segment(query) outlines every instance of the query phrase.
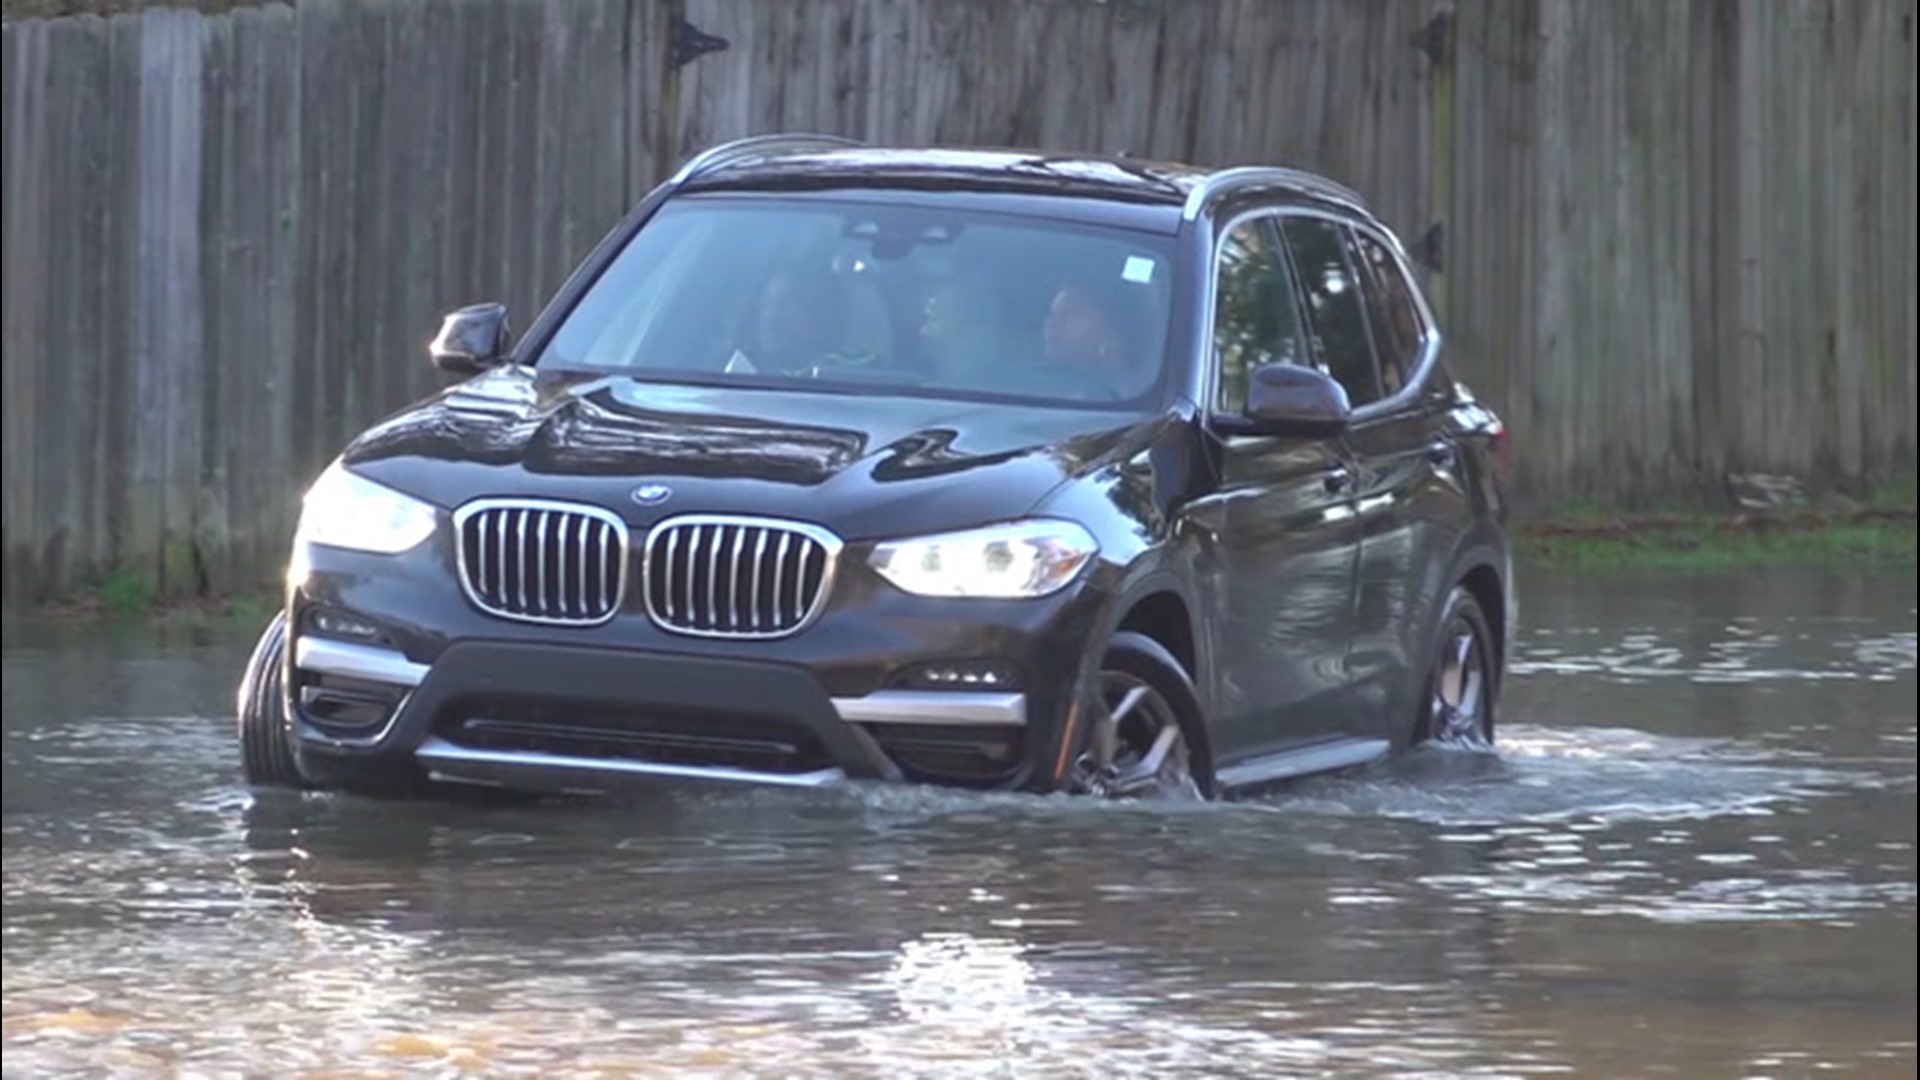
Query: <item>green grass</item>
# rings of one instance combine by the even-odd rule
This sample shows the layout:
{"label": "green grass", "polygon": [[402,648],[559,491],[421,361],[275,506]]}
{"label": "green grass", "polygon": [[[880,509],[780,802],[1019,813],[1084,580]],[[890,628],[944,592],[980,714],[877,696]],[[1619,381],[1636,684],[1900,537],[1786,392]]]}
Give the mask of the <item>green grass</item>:
{"label": "green grass", "polygon": [[149,582],[130,570],[121,570],[65,599],[48,602],[25,614],[64,622],[148,622],[191,628],[264,622],[282,601],[277,590],[249,591],[221,597],[167,598],[158,596]]}
{"label": "green grass", "polygon": [[155,602],[154,592],[150,583],[132,570],[122,569],[113,573],[93,590],[94,598],[98,607],[111,616],[124,618],[147,614],[153,610]]}
{"label": "green grass", "polygon": [[1913,512],[1878,509],[1843,515],[1806,515],[1753,518],[1680,515],[1638,519],[1558,518],[1522,527],[1517,545],[1522,555],[1540,564],[1569,569],[1601,572],[1633,569],[1703,571],[1735,571],[1764,565],[1914,567],[1917,547]]}
{"label": "green grass", "polygon": [[1591,504],[1564,503],[1550,513],[1529,518],[1516,528],[1518,552],[1537,563],[1575,570],[1601,572],[1635,569],[1699,571],[1734,571],[1766,565],[1913,567],[1916,559],[1916,476],[1908,473],[1852,497],[1830,494],[1814,497],[1807,506],[1767,511],[1710,512],[1685,505],[1624,514]]}
{"label": "green grass", "polygon": [[1914,510],[1920,503],[1920,474],[1910,474],[1886,483],[1868,493],[1864,500],[1866,506],[1873,508]]}

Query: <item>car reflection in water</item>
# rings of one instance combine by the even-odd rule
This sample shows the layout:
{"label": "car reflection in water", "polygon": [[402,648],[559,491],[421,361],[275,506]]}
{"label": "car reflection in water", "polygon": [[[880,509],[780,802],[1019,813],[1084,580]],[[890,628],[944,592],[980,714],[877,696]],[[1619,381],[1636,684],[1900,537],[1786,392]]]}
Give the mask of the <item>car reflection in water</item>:
{"label": "car reflection in water", "polygon": [[[1152,822],[1160,853],[1127,881],[1111,871],[1137,844],[1137,830],[1093,809],[1028,797],[897,796],[865,789],[831,795],[651,793],[622,802],[622,810],[476,795],[462,804],[424,801],[402,816],[369,799],[260,798],[241,812],[247,851],[235,864],[246,896],[293,910],[302,999],[375,1029],[383,1012],[418,1016],[436,996],[457,995],[462,1021],[564,1053],[546,1030],[502,1031],[539,1006],[627,1020],[625,1048],[711,1019],[779,1049],[778,1027],[794,1023],[795,1052],[823,1052],[841,1036],[856,1037],[870,1050],[939,1047],[955,1061],[977,1061],[1012,1044],[1219,1065],[1232,1042],[1271,1064],[1328,1050],[1311,1033],[1325,1018],[1294,1014],[1247,1032],[1246,1017],[1173,1007],[1142,990],[1209,964],[1229,983],[1247,977],[1245,1008],[1289,996],[1270,976],[1278,963],[1299,983],[1386,987],[1411,965],[1489,971],[1515,961],[1513,927],[1493,906],[1450,921],[1447,934],[1402,933],[1393,948],[1366,947],[1407,913],[1336,873],[1309,846],[1246,848],[1247,829],[1271,837],[1270,817],[1257,809],[1183,816],[1141,811],[1137,824]],[[1406,854],[1429,872],[1456,876],[1498,873],[1505,842],[1466,846],[1430,837]],[[1283,942],[1262,916],[1275,872],[1305,891],[1290,897]],[[1243,972],[1228,956],[1258,958]]]}

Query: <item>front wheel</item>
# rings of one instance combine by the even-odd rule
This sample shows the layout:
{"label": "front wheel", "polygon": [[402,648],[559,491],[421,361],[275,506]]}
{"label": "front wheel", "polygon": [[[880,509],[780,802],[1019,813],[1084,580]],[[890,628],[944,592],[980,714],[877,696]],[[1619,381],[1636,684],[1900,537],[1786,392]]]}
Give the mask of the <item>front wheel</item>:
{"label": "front wheel", "polygon": [[265,628],[248,662],[238,691],[237,710],[238,737],[246,782],[253,787],[301,788],[307,786],[298,768],[288,742],[288,728],[284,692],[284,655],[286,636],[286,616],[282,611]]}
{"label": "front wheel", "polygon": [[1109,642],[1096,673],[1098,704],[1091,712],[1081,748],[1068,775],[1068,787],[1072,792],[1111,798],[1205,799],[1211,795],[1211,778],[1204,753],[1195,749],[1202,719],[1191,680],[1171,654],[1151,638],[1132,632],[1119,632]]}
{"label": "front wheel", "polygon": [[1477,600],[1465,587],[1458,587],[1448,596],[1420,699],[1421,716],[1415,731],[1415,742],[1489,749],[1494,738],[1494,713],[1499,687],[1499,671],[1490,626]]}

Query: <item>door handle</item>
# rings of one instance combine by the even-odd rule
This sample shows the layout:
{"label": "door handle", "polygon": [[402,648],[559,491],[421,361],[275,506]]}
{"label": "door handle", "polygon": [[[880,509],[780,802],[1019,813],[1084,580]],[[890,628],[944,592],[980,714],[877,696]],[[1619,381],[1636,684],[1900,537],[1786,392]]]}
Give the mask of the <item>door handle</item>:
{"label": "door handle", "polygon": [[1323,482],[1326,490],[1330,493],[1337,494],[1346,490],[1351,486],[1353,478],[1351,471],[1343,466],[1335,466],[1324,473]]}
{"label": "door handle", "polygon": [[1453,467],[1457,460],[1457,450],[1451,442],[1445,441],[1438,441],[1429,445],[1426,452],[1427,458],[1431,464],[1439,468],[1445,469]]}

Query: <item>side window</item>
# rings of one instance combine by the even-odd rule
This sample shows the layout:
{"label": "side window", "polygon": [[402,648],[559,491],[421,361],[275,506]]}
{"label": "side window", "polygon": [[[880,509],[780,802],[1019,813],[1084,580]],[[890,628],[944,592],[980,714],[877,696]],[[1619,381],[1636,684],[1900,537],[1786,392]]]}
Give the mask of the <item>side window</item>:
{"label": "side window", "polygon": [[1424,326],[1411,292],[1412,288],[1399,261],[1381,241],[1363,231],[1355,230],[1358,252],[1367,269],[1369,307],[1379,355],[1383,393],[1389,397],[1402,389],[1417,370]]}
{"label": "side window", "polygon": [[1244,412],[1251,371],[1271,363],[1302,363],[1305,356],[1300,319],[1288,265],[1278,247],[1270,219],[1252,217],[1235,227],[1220,240],[1214,318],[1214,350],[1220,371],[1216,407],[1229,415]]}
{"label": "side window", "polygon": [[1345,387],[1354,409],[1379,399],[1381,395],[1365,311],[1361,282],[1350,253],[1346,229],[1333,222],[1316,218],[1288,217],[1284,219],[1283,231],[1301,281],[1311,335],[1312,353],[1318,366]]}

